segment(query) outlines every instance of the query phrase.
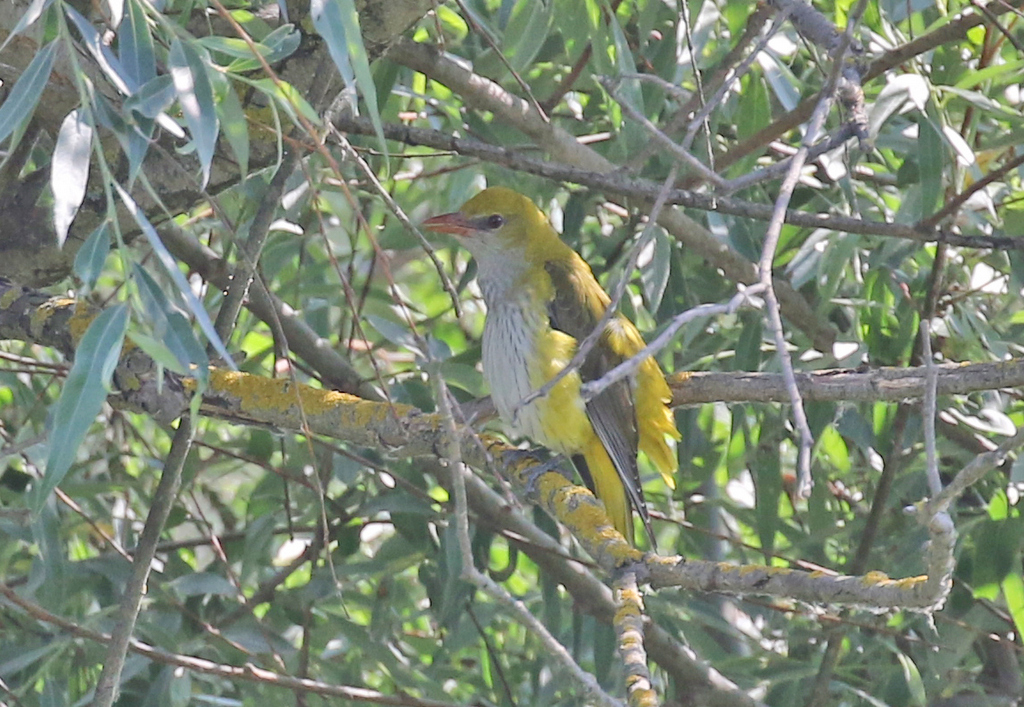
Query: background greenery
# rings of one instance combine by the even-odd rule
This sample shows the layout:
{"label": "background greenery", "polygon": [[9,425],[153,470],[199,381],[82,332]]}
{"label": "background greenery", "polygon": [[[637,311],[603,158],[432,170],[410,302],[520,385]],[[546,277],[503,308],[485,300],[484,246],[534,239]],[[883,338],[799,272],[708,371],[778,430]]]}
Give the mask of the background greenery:
{"label": "background greenery", "polygon": [[[104,356],[124,333],[168,368],[206,364],[203,347],[223,299],[212,256],[240,265],[256,215],[273,220],[259,254],[259,277],[339,356],[324,361],[295,341],[286,351],[267,323],[245,309],[224,344],[245,372],[299,380],[435,409],[425,356],[443,359],[442,374],[462,402],[486,395],[478,367],[483,310],[468,257],[447,240],[432,244],[460,296],[460,317],[422,245],[376,190],[355,155],[413,222],[455,208],[487,184],[509,185],[535,198],[608,288],[624,276],[631,284],[621,306],[650,338],[678,312],[733,296],[737,278],[678,233],[658,226],[636,272],[622,270],[651,205],[577,180],[556,181],[479,157],[401,140],[402,125],[467,138],[580,167],[484,95],[431,73],[411,42],[432,44],[528,103],[628,175],[662,182],[675,162],[597,81],[643,73],[668,83],[623,80],[617,96],[663,127],[701,90],[709,97],[745,30],[776,33],[709,114],[690,151],[731,180],[789,155],[802,135],[785,117],[822,90],[833,56],[764,7],[728,0],[678,3],[587,0],[327,3],[181,0],[12,2],[0,17],[3,147],[0,275],[106,306],[108,337],[91,343],[78,379],[54,348],[8,340],[0,349],[0,580],[26,601],[82,627],[108,633],[171,441],[167,423],[102,402]],[[381,691],[406,704],[421,696],[452,704],[581,705],[581,690],[556,671],[538,640],[501,608],[460,582],[447,494],[432,475],[438,460],[392,458],[385,448],[357,448],[250,425],[200,417],[181,492],[166,525],[135,637],[172,653]],[[1019,9],[912,1],[866,3],[854,33],[866,49],[860,61],[887,60],[889,69],[864,82],[871,141],[852,140],[809,164],[793,196],[792,209],[861,220],[865,230],[784,226],[774,272],[810,304],[813,327],[784,322],[788,345],[797,369],[920,364],[919,321],[930,320],[941,361],[980,363],[1022,355],[1022,34]],[[645,596],[648,615],[724,677],[686,682],[670,669],[655,668],[655,688],[675,704],[1013,705],[1024,696],[1021,667],[1024,591],[1019,494],[1024,465],[1011,459],[970,490],[954,511],[961,536],[953,594],[936,615],[855,611],[664,590]],[[907,576],[921,573],[924,531],[900,509],[927,496],[919,403],[809,402],[815,486],[809,500],[792,497],[796,448],[788,405],[736,402],[677,408],[681,477],[673,494],[653,480],[648,486],[662,552],[739,562]],[[105,657],[104,645],[0,600],[0,701],[17,706],[87,703]],[[473,535],[478,556],[612,694],[624,694],[611,630],[489,520]],[[164,705],[347,702],[246,679],[215,676],[129,654],[118,703]],[[667,371],[779,371],[774,341],[759,310],[690,323],[659,357]],[[1024,419],[1019,390],[991,390],[940,398],[939,453],[944,478],[1012,433]],[[710,239],[757,263],[766,222],[710,210],[686,210]],[[961,236],[954,245],[883,235],[871,225],[883,221]],[[756,181],[731,197],[771,205],[780,183]],[[814,6],[842,28],[854,7],[830,0]],[[837,345],[816,350],[809,331],[831,329]],[[990,181],[954,210],[941,210],[990,173]],[[849,116],[833,107],[824,128],[834,134]],[[185,257],[189,243],[208,245],[206,264]],[[680,186],[709,191],[700,178],[683,168]],[[526,508],[543,530],[559,535],[553,521]],[[68,472],[40,481],[49,462]],[[168,256],[157,244],[177,225]],[[974,26],[956,25],[961,12],[980,19]],[[280,163],[288,181],[271,183]]]}

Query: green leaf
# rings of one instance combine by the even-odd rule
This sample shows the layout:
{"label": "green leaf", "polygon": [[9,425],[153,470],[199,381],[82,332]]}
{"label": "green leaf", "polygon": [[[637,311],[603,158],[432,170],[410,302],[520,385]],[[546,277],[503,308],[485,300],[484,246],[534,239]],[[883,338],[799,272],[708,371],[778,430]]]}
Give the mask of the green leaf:
{"label": "green leaf", "polygon": [[59,397],[53,408],[53,417],[49,435],[50,447],[44,476],[32,491],[31,506],[34,512],[39,512],[50,494],[64,478],[75,458],[78,448],[108,395],[112,375],[120,355],[128,320],[128,308],[122,303],[104,310],[94,319],[83,336],[76,351],[74,363]]}
{"label": "green leaf", "polygon": [[76,255],[74,265],[74,272],[83,282],[87,289],[92,289],[103,269],[110,247],[110,222],[105,218],[89,236]]}
{"label": "green leaf", "polygon": [[183,42],[176,38],[172,44],[168,59],[168,66],[181,107],[195,146],[202,172],[202,187],[207,184],[219,129],[219,125],[212,87],[207,72],[207,63],[191,43]]}
{"label": "green leaf", "polygon": [[304,97],[292,85],[285,82],[276,83],[270,79],[249,80],[242,77],[235,77],[239,80],[251,85],[271,98],[286,111],[291,119],[297,123],[299,113],[314,125],[319,125],[320,119],[316,112]]}
{"label": "green leaf", "polygon": [[216,595],[230,597],[238,596],[238,590],[227,579],[220,575],[208,572],[199,572],[181,576],[169,583],[171,588],[179,595],[184,598],[200,596]]}
{"label": "green leaf", "polygon": [[1019,572],[1007,575],[1002,582],[1002,588],[1007,608],[1013,619],[1018,636],[1024,635],[1024,579]]}
{"label": "green leaf", "polygon": [[898,652],[896,655],[901,665],[906,685],[910,694],[911,704],[923,706],[927,704],[927,700],[926,693],[920,673],[916,665],[911,658],[902,652]]}
{"label": "green leaf", "polygon": [[551,29],[554,5],[549,2],[535,1],[527,3],[518,3],[510,21],[505,29],[503,47],[510,64],[516,72],[523,72],[531,65],[546,40]]}
{"label": "green leaf", "polygon": [[218,104],[218,112],[220,117],[223,135],[227,140],[238,163],[241,177],[243,181],[248,177],[249,163],[249,131],[248,122],[240,100],[231,83],[225,79],[223,83],[223,90],[217,90],[221,98]]}
{"label": "green leaf", "polygon": [[[291,55],[299,47],[301,40],[301,34],[295,29],[294,25],[288,24],[277,28],[256,45],[258,52],[268,64],[273,64]],[[252,56],[251,48],[244,42],[244,54],[239,55],[227,68],[228,72],[237,73],[259,69],[263,66],[260,61]]]}
{"label": "green leaf", "polygon": [[85,196],[89,170],[93,129],[88,109],[80,110],[76,109],[70,112],[63,120],[52,156],[50,179],[54,202],[53,206],[55,233],[59,246],[62,247],[67,237],[68,231]]}
{"label": "green leaf", "polygon": [[0,51],[2,51],[12,39],[34,23],[51,4],[54,0],[32,0],[30,5],[21,16],[16,24],[2,44],[0,44]]}
{"label": "green leaf", "polygon": [[160,75],[149,80],[124,101],[124,110],[134,112],[149,119],[155,119],[170,106],[175,97],[176,93],[172,77],[165,75]]}
{"label": "green leaf", "polygon": [[756,467],[755,486],[756,503],[755,508],[757,530],[761,545],[766,554],[773,551],[780,522],[779,513],[779,502],[783,489],[783,481],[779,448],[779,444],[765,444],[763,438],[756,452],[758,463]]}
{"label": "green leaf", "polygon": [[370,69],[368,56],[362,38],[358,16],[353,0],[310,0],[310,12],[317,31],[327,43],[329,52],[343,79],[347,85],[361,92],[382,151],[387,158],[388,150],[377,105],[376,89]]}
{"label": "green leaf", "polygon": [[650,226],[653,230],[653,238],[649,247],[652,248],[652,256],[650,260],[641,270],[641,280],[645,297],[649,311],[655,313],[660,307],[667,285],[670,273],[672,241],[661,226]]}
{"label": "green leaf", "polygon": [[120,61],[113,53],[107,43],[87,19],[69,5],[65,3],[63,7],[66,13],[80,33],[83,44],[92,56],[106,77],[122,95],[130,95],[138,86],[123,67]]}
{"label": "green leaf", "polygon": [[763,335],[763,318],[759,316],[742,316],[743,326],[735,346],[735,366],[738,371],[755,371],[759,370],[762,358],[761,348]]}
{"label": "green leaf", "polygon": [[122,22],[118,29],[118,44],[119,58],[126,74],[137,86],[142,86],[156,76],[156,64],[153,37],[150,32],[145,13],[138,0],[129,0],[127,7],[128,22]]}
{"label": "green leaf", "polygon": [[227,350],[223,342],[217,334],[207,312],[192,290],[173,257],[162,242],[157,232],[148,219],[125,189],[115,182],[114,186],[119,196],[139,226],[163,266],[184,298],[201,329],[222,359],[222,365],[237,371],[237,367]]}
{"label": "green leaf", "polygon": [[177,364],[171,369],[182,374],[192,374],[191,368],[195,365],[195,372],[204,380],[209,361],[203,348],[196,339],[188,322],[166,297],[163,290],[144,269],[133,262],[133,272],[152,331],[159,340],[175,358]]}
{"label": "green leaf", "polygon": [[[32,60],[13,87],[7,97],[0,106],[0,143],[4,140],[20,126],[33,112],[49,79],[58,45],[56,41],[52,41],[36,53]],[[13,143],[8,149],[13,149]]]}
{"label": "green leaf", "polygon": [[391,343],[408,349],[420,355],[423,355],[412,334],[405,326],[376,315],[368,314],[363,317],[367,322]]}
{"label": "green leaf", "polygon": [[613,626],[602,622],[595,622],[593,627],[594,639],[593,649],[595,670],[600,685],[607,690],[615,683],[617,650],[616,636]]}
{"label": "green leaf", "polygon": [[920,166],[922,198],[920,215],[922,219],[931,216],[934,212],[942,193],[942,180],[945,161],[945,142],[942,137],[941,130],[927,117],[923,116],[919,122],[918,161]]}

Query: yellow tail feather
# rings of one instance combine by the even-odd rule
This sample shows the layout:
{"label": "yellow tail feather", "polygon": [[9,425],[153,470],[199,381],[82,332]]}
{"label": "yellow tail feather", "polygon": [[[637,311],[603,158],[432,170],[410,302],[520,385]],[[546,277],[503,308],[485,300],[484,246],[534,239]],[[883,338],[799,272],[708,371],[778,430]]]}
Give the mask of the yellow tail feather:
{"label": "yellow tail feather", "polygon": [[631,508],[621,480],[610,458],[599,439],[594,435],[583,454],[595,488],[595,494],[603,503],[607,513],[617,531],[622,534],[631,545],[635,545],[634,530]]}

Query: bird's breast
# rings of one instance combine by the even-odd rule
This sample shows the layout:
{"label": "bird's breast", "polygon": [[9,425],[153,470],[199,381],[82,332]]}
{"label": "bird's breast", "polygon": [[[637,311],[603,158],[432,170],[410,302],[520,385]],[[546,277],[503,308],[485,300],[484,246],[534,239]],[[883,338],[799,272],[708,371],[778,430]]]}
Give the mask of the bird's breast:
{"label": "bird's breast", "polygon": [[483,340],[483,367],[498,414],[520,433],[560,453],[567,454],[578,453],[590,428],[579,392],[580,378],[576,371],[567,375],[545,396],[522,406],[522,400],[551,379],[569,363],[575,350],[575,340],[564,333],[550,329],[546,308],[512,300],[492,303],[487,316]]}

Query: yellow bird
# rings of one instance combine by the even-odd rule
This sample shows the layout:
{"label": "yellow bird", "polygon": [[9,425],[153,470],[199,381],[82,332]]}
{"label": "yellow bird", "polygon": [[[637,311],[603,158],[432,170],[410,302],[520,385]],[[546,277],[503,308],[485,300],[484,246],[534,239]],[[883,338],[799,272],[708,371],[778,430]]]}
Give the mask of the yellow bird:
{"label": "yellow bird", "polygon": [[602,500],[615,528],[631,543],[635,542],[631,508],[640,515],[653,547],[654,541],[637,465],[637,448],[645,453],[671,489],[678,464],[672,440],[680,439],[670,408],[670,390],[654,358],[644,360],[633,379],[620,381],[587,402],[580,396],[581,384],[598,378],[645,347],[636,327],[620,313],[610,318],[579,370],[567,374],[548,394],[524,406],[521,401],[568,366],[579,345],[596,327],[610,304],[610,298],[597,281],[587,263],[561,240],[541,210],[528,198],[508,188],[490,187],[466,202],[459,211],[430,218],[422,226],[428,230],[453,235],[477,259],[479,284],[488,309],[483,337],[483,370],[499,415],[521,433],[556,452],[571,457],[585,483]]}

